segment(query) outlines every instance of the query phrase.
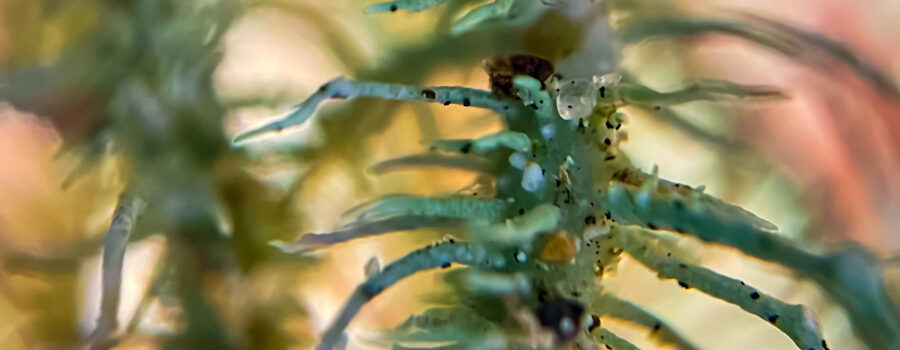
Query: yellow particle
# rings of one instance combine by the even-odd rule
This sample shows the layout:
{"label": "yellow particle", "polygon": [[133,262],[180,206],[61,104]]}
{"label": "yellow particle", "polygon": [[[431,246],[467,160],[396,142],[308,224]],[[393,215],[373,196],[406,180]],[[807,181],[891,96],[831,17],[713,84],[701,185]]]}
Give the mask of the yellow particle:
{"label": "yellow particle", "polygon": [[574,239],[566,230],[560,230],[550,235],[541,253],[540,258],[542,260],[549,263],[557,263],[561,264],[571,262],[577,252],[577,247]]}

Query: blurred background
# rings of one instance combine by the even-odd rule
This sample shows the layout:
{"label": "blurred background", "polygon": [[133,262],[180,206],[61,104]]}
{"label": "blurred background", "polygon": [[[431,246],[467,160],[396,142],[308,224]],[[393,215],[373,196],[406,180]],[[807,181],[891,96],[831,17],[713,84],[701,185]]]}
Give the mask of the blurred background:
{"label": "blurred background", "polygon": [[[0,349],[85,349],[100,309],[102,241],[122,190],[139,186],[149,205],[134,230],[125,257],[117,328],[110,334],[115,348],[309,349],[362,277],[364,264],[374,256],[384,264],[443,236],[443,232],[402,232],[335,246],[313,256],[289,257],[269,247],[268,241],[335,229],[346,209],[380,195],[399,192],[422,194],[453,193],[481,181],[463,171],[420,169],[377,175],[367,169],[375,162],[424,150],[423,139],[476,137],[501,129],[500,119],[488,112],[460,107],[365,100],[327,102],[310,125],[236,149],[228,143],[233,134],[285,113],[325,82],[338,76],[375,81],[488,88],[481,61],[492,55],[525,52],[549,58],[565,76],[615,72],[659,90],[676,89],[684,79],[711,78],[781,87],[790,99],[759,103],[689,103],[661,113],[629,108],[625,150],[643,170],[658,163],[662,177],[696,186],[706,184],[707,191],[775,223],[785,235],[811,242],[810,247],[855,240],[882,259],[890,294],[900,297],[900,151],[900,58],[894,54],[900,41],[900,2],[886,0],[700,1],[551,0],[552,5],[527,20],[493,24],[456,37],[448,31],[454,19],[479,1],[453,0],[429,11],[364,14],[370,0],[133,0],[0,0]],[[780,331],[731,305],[656,279],[655,275],[627,258],[609,285],[620,294],[661,315],[706,349],[790,349],[794,346]],[[704,264],[789,302],[806,304],[816,311],[832,349],[865,349],[850,328],[846,315],[813,283],[798,279],[783,268],[746,257],[735,250],[689,242]],[[702,35],[671,35],[632,42],[621,40],[615,32],[631,21],[664,17],[737,19],[791,39],[802,45],[781,51],[739,35],[712,32]],[[440,272],[425,272],[402,282],[367,305],[349,328],[360,339],[393,326],[431,302],[423,297],[441,288]],[[647,350],[655,347],[639,330],[617,324],[609,327]]]}

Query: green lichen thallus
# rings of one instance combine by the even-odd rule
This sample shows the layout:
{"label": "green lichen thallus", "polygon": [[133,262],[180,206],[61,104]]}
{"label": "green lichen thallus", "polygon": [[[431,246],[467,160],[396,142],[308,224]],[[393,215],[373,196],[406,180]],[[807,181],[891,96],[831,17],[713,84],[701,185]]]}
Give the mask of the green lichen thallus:
{"label": "green lichen thallus", "polygon": [[272,242],[277,247],[290,253],[305,252],[362,237],[418,228],[458,228],[462,235],[416,250],[378,270],[367,263],[367,279],[355,289],[342,310],[321,337],[320,349],[331,349],[345,341],[344,330],[363,305],[400,280],[420,271],[459,265],[465,268],[448,271],[447,278],[458,301],[456,305],[431,309],[412,317],[387,334],[390,342],[449,342],[459,347],[538,348],[578,346],[589,348],[601,343],[617,349],[635,347],[601,326],[599,316],[628,320],[649,328],[657,341],[685,349],[697,348],[663,319],[600,288],[604,272],[614,270],[623,252],[666,279],[736,305],[782,331],[801,349],[828,349],[813,314],[803,306],[786,304],[747,284],[685,261],[664,235],[654,231],[669,230],[736,247],[748,254],[792,266],[792,261],[771,250],[801,254],[811,261],[828,258],[806,252],[776,234],[772,224],[744,210],[704,194],[702,190],[660,179],[655,170],[648,174],[638,170],[618,148],[626,118],[616,110],[623,105],[667,106],[697,100],[781,95],[774,89],[709,80],[689,82],[681,91],[661,92],[623,81],[615,74],[560,81],[548,61],[525,54],[487,59],[485,66],[491,80],[491,91],[449,86],[429,87],[335,79],[327,83],[284,118],[236,136],[236,144],[307,122],[323,100],[365,98],[450,104],[487,109],[502,116],[506,130],[477,139],[436,140],[424,154],[392,160],[374,166],[388,172],[395,166],[442,166],[476,171],[495,180],[495,193],[427,197],[399,194],[380,198],[348,212],[349,223],[336,232],[303,235],[296,243]]}

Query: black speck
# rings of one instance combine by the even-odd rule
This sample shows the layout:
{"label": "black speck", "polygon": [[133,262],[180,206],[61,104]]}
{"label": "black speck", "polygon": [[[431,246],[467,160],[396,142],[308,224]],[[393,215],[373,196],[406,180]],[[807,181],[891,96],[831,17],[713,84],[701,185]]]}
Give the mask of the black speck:
{"label": "black speck", "polygon": [[611,129],[615,128],[614,127],[611,122],[607,120],[605,123],[606,128]]}
{"label": "black speck", "polygon": [[682,263],[680,263],[679,266],[681,268],[687,268],[687,265]]}
{"label": "black speck", "polygon": [[760,298],[760,294],[757,292],[755,291],[750,294],[751,299],[756,300],[758,300]]}
{"label": "black speck", "polygon": [[543,100],[539,100],[539,104],[543,104]]}
{"label": "black speck", "polygon": [[504,105],[503,108],[503,110],[508,110],[509,108],[509,106],[508,105]]}
{"label": "black speck", "polygon": [[518,214],[521,215],[525,213],[525,212],[524,208],[520,208],[518,211]]}
{"label": "black speck", "polygon": [[466,143],[465,146],[464,144],[460,150],[460,151],[465,154],[469,153],[471,151],[472,143]]}
{"label": "black speck", "polygon": [[604,214],[607,219],[611,219],[611,212],[608,211],[604,213]]}
{"label": "black speck", "polygon": [[451,103],[451,101],[447,100],[449,101],[444,102],[444,106],[449,106]]}
{"label": "black speck", "polygon": [[645,225],[652,230],[655,230],[659,228],[654,224],[650,222],[649,222]]}
{"label": "black speck", "polygon": [[825,340],[823,339],[821,342],[821,344],[825,350],[830,350]]}
{"label": "black speck", "polygon": [[586,225],[592,225],[596,224],[596,217],[592,214],[587,216],[586,216],[584,221]]}
{"label": "black speck", "polygon": [[601,86],[599,89],[600,94],[601,98],[605,98],[605,90],[606,90],[605,86]]}
{"label": "black speck", "polygon": [[571,109],[574,107],[571,105],[567,105],[567,108]]}
{"label": "black speck", "polygon": [[392,4],[390,7],[390,11],[392,12],[396,12],[398,9],[398,8],[396,4]]}
{"label": "black speck", "polygon": [[619,130],[622,125],[623,124],[618,124],[617,126],[616,124],[615,130]]}
{"label": "black speck", "polygon": [[435,92],[434,91],[429,89],[426,89],[421,91],[421,93],[424,98],[428,100],[434,100],[436,96]]}
{"label": "black speck", "polygon": [[678,285],[682,288],[687,289],[691,287],[686,283],[681,281],[678,281]]}
{"label": "black speck", "polygon": [[466,106],[467,107],[471,105],[471,102],[469,98],[464,98],[463,101],[463,106]]}
{"label": "black speck", "polygon": [[455,243],[455,239],[451,237],[451,238],[448,239],[448,241],[449,243],[454,244]]}
{"label": "black speck", "polygon": [[613,350],[613,348],[607,344],[604,344],[605,347],[609,350]]}
{"label": "black speck", "polygon": [[604,144],[608,146],[611,145],[611,140],[609,138],[605,138],[603,141]]}
{"label": "black speck", "polygon": [[533,103],[528,106],[535,110],[539,109],[537,108],[539,107],[535,104]]}
{"label": "black speck", "polygon": [[450,262],[446,262],[441,265],[441,268],[448,268],[452,265],[451,264]]}
{"label": "black speck", "polygon": [[768,317],[768,321],[773,324],[776,324],[779,318],[779,315],[775,314],[777,315],[771,315]]}
{"label": "black speck", "polygon": [[653,109],[659,111],[657,110],[661,110],[661,107],[659,106],[654,106]]}
{"label": "black speck", "polygon": [[655,332],[660,330],[661,328],[661,323],[655,323],[653,327],[653,331]]}
{"label": "black speck", "polygon": [[615,156],[613,155],[611,155],[604,158],[605,161],[609,161],[615,159]]}

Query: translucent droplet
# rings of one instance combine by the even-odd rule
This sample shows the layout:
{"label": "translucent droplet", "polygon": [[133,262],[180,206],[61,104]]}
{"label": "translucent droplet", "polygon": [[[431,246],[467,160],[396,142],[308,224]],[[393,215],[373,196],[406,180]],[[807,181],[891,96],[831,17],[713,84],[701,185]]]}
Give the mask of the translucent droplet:
{"label": "translucent droplet", "polygon": [[591,114],[596,105],[597,93],[594,82],[583,80],[571,80],[560,82],[559,87],[560,91],[557,97],[557,108],[560,115],[563,119],[569,120],[587,117]]}

